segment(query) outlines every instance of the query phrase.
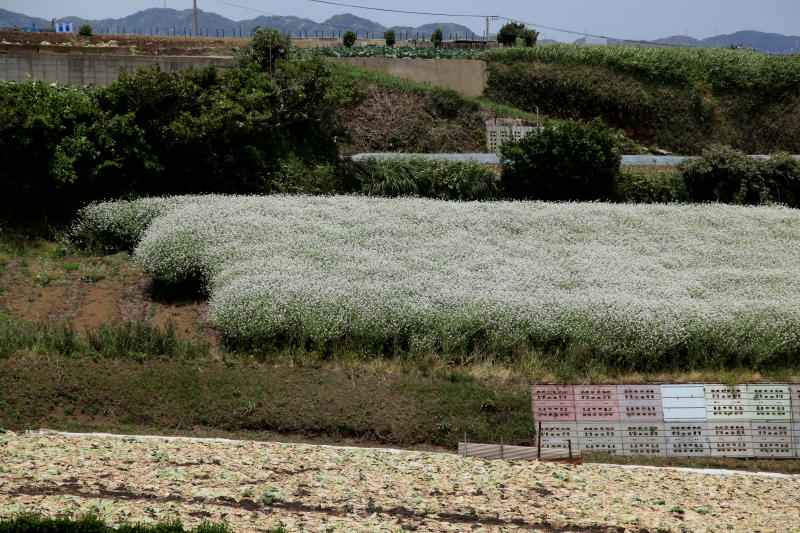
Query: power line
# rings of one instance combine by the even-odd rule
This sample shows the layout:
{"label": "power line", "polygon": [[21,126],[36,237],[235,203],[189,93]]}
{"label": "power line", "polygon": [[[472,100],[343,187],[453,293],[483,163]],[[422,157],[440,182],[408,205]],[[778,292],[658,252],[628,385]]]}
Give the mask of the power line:
{"label": "power line", "polygon": [[[646,40],[624,39],[612,37],[605,35],[591,34],[555,27],[513,19],[507,17],[499,16],[500,19],[510,22],[519,22],[531,26],[574,35],[607,39],[615,41],[663,46],[685,47],[685,45],[662,43],[658,43]],[[311,2],[376,11],[411,14],[456,17],[485,18],[491,17],[491,15],[465,14],[441,13],[414,11],[385,8],[381,8],[359,5],[336,2],[328,0],[307,0]]]}
{"label": "power line", "polygon": [[268,15],[273,16],[281,16],[274,13],[268,12],[258,9],[240,5],[222,0],[212,0],[212,1],[234,7],[250,11]]}
{"label": "power line", "polygon": [[[212,1],[234,7],[254,12],[277,17],[283,16],[277,14],[258,9],[245,6],[223,0],[212,0]],[[350,27],[339,26],[329,23],[310,21],[322,28],[319,31],[323,32],[329,29],[340,30],[345,31],[354,29]],[[364,30],[367,34],[372,33],[380,33],[386,30]],[[444,16],[474,16],[472,15],[453,15],[441,14]],[[425,32],[414,30],[416,32],[425,34]],[[384,11],[394,11],[392,10],[378,9]],[[360,6],[348,6],[351,7],[362,7]],[[348,4],[339,4],[343,6]],[[408,30],[408,32],[412,32],[412,30]],[[365,9],[372,9],[370,8],[362,8]],[[408,12],[400,11],[406,13]]]}
{"label": "power line", "polygon": [[[472,18],[492,18],[496,17],[507,22],[517,22],[530,26],[573,35],[606,39],[614,41],[670,47],[693,47],[689,45],[666,43],[658,43],[654,41],[618,38],[600,34],[592,34],[551,26],[501,16],[428,12],[382,8],[323,0],[308,0],[309,2],[376,11],[409,14]],[[281,16],[273,13],[237,4],[223,0],[212,0],[212,1],[246,10],[273,16]],[[331,24],[317,23],[321,26],[337,29],[346,29]]]}
{"label": "power line", "polygon": [[586,37],[591,37],[611,40],[616,41],[661,46],[684,47],[691,47],[693,46],[667,43],[658,43],[653,41],[617,38],[599,34],[589,34],[585,32],[580,32],[524,21],[500,16],[500,19],[505,21],[521,23],[526,25],[574,35],[578,35]]}
{"label": "power line", "polygon": [[325,4],[369,10],[378,11],[400,13],[438,16],[459,17],[484,18],[493,15],[463,14],[441,13],[428,12],[412,11],[384,8],[380,8],[342,3],[323,0],[307,0],[311,2]]}

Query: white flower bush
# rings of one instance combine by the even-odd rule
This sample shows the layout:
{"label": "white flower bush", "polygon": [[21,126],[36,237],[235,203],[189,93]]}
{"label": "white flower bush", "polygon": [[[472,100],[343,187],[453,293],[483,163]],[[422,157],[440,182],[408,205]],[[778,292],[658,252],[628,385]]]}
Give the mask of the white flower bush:
{"label": "white flower bush", "polygon": [[800,353],[800,209],[711,205],[508,202],[449,202],[409,198],[273,196],[192,196],[96,204],[84,210],[77,228],[137,242],[133,258],[149,275],[172,282],[199,275],[208,285],[212,318],[234,338],[259,340],[276,338],[321,343],[344,340],[375,346],[396,345],[415,352],[437,349],[447,353],[468,349],[505,350],[516,346],[566,342],[588,345],[601,352],[642,361],[687,350],[727,353],[759,353],[766,357]]}

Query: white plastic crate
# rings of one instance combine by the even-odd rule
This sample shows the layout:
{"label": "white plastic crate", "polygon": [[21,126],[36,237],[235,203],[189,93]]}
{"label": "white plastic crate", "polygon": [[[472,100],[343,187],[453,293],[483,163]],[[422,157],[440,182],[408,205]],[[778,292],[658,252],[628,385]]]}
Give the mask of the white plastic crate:
{"label": "white plastic crate", "polygon": [[621,432],[623,455],[666,455],[666,438],[664,432],[664,423],[652,421],[650,422],[627,422],[623,421],[621,424]]}
{"label": "white plastic crate", "polygon": [[662,406],[664,421],[683,421],[690,420],[705,421],[707,416],[706,407],[705,392],[703,384],[691,384],[687,385],[661,385]]}
{"label": "white plastic crate", "polygon": [[716,422],[709,421],[708,426],[708,436],[711,453],[711,456],[724,457],[754,457],[752,441],[751,428],[750,420],[727,420],[726,421]]}
{"label": "white plastic crate", "polygon": [[751,418],[751,409],[752,403],[746,385],[705,384],[705,391],[707,414],[707,420],[745,420]]}
{"label": "white plastic crate", "polygon": [[796,422],[800,422],[800,384],[792,384],[789,385],[791,409],[792,411],[792,420]]}
{"label": "white plastic crate", "polygon": [[[567,448],[570,440],[574,449],[578,449],[578,443],[577,424],[574,422],[543,422],[541,426],[541,445],[542,449],[549,448]],[[540,439],[537,436],[537,444]]]}
{"label": "white plastic crate", "polygon": [[750,402],[749,417],[752,420],[790,420],[792,415],[790,395],[790,389],[788,385],[782,384],[748,384],[747,389]]}
{"label": "white plastic crate", "polygon": [[687,420],[689,421],[681,421],[665,422],[664,426],[664,430],[667,452],[667,456],[692,456],[697,457],[710,455],[710,450],[707,431],[708,423],[704,421]]}
{"label": "white plastic crate", "polygon": [[790,458],[795,456],[795,450],[792,425],[790,422],[781,422],[754,420],[751,423],[751,433],[753,445],[754,456],[762,458]]}
{"label": "white plastic crate", "polygon": [[580,450],[585,451],[605,452],[617,454],[621,454],[622,450],[621,427],[619,422],[598,422],[596,423],[578,423],[578,446]]}

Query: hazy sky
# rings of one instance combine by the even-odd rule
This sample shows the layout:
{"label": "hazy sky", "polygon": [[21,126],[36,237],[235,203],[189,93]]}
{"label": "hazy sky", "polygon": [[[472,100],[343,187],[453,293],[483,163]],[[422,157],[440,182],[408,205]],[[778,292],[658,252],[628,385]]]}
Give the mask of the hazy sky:
{"label": "hazy sky", "polygon": [[[406,0],[401,3],[388,0],[341,0],[346,3],[376,7],[446,13],[499,15],[532,23],[621,38],[650,39],[679,34],[700,38],[747,29],[795,35],[800,34],[800,0],[552,0],[548,2],[533,0],[496,0],[491,2],[472,0]],[[198,0],[198,7],[206,11],[212,11],[235,20],[249,19],[258,16],[257,12],[225,4],[235,4],[278,15],[294,15],[321,21],[335,14],[349,12],[387,25],[417,25],[445,20],[464,24],[477,32],[483,32],[483,19],[388,13],[314,3],[307,0]],[[49,19],[72,15],[89,19],[118,18],[149,7],[190,8],[193,0],[0,0],[0,8]],[[572,40],[577,37],[544,29],[542,37],[563,40]],[[495,21],[493,31],[500,26]]]}

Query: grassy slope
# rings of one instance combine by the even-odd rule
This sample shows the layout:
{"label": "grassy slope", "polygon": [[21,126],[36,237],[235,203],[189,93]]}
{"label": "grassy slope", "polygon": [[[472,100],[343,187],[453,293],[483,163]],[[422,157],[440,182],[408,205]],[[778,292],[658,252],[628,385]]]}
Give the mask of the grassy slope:
{"label": "grassy slope", "polygon": [[496,50],[482,56],[489,64],[487,96],[494,100],[529,110],[537,107],[552,117],[589,119],[599,116],[611,125],[621,128],[638,141],[646,144],[653,143],[681,153],[695,153],[711,143],[729,144],[749,153],[767,153],[782,150],[800,153],[800,106],[797,58],[780,58],[744,51],[715,50],[655,49],[632,47],[576,47],[569,45],[544,45],[528,50]]}
{"label": "grassy slope", "polygon": [[[330,67],[336,80],[343,83],[353,83],[365,89],[366,99],[356,108],[342,111],[339,115],[352,137],[351,141],[340,145],[343,153],[396,151],[425,153],[442,152],[460,153],[485,152],[485,120],[491,118],[517,118],[531,122],[536,120],[549,121],[546,116],[537,116],[535,109],[527,111],[499,102],[488,97],[468,97],[455,92],[400,78],[381,72],[344,63],[331,62]],[[617,134],[623,153],[642,153],[644,148],[620,130]]]}
{"label": "grassy slope", "polygon": [[[378,71],[340,62],[330,62],[329,67],[338,81],[389,88],[407,92],[428,93],[435,88],[431,86],[397,77]],[[529,112],[482,97],[460,96],[463,100],[477,105],[485,114],[500,117],[536,119],[536,113]]]}
{"label": "grassy slope", "polygon": [[[73,431],[97,431],[136,434],[176,435],[366,445],[387,445],[418,449],[453,449],[466,433],[470,441],[530,445],[536,442],[526,382],[471,377],[459,371],[441,369],[430,374],[389,372],[335,364],[316,361],[315,366],[279,365],[236,359],[158,360],[142,363],[116,359],[20,355],[0,360],[0,388],[7,392],[0,400],[0,427],[15,430],[44,427]],[[800,473],[800,460],[777,461],[716,458],[619,457],[602,454],[583,454],[586,462],[688,466]]]}
{"label": "grassy slope", "polygon": [[[409,152],[485,152],[485,118],[496,117],[535,119],[535,113],[530,113],[483,98],[466,97],[452,91],[444,91],[431,86],[399,78],[380,72],[344,63],[330,62],[330,67],[336,80],[342,83],[353,83],[365,90],[365,100],[355,108],[342,111],[339,116],[351,135],[351,141],[340,145],[343,153],[396,151]],[[454,108],[442,109],[435,99],[444,92]]]}

